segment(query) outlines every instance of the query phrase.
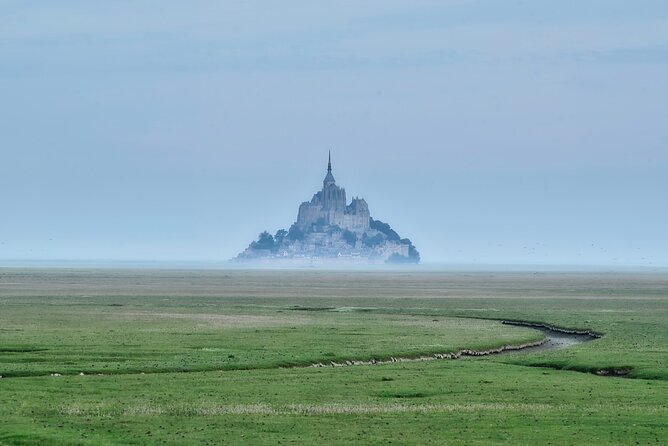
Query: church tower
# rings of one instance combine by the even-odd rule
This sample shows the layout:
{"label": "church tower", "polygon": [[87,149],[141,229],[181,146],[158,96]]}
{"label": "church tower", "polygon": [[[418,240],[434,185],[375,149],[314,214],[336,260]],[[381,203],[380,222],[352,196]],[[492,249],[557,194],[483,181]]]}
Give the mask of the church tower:
{"label": "church tower", "polygon": [[345,189],[338,187],[332,174],[331,157],[331,151],[329,152],[327,174],[323,181],[323,188],[322,193],[323,201],[322,206],[323,210],[329,213],[328,223],[333,224],[336,219],[331,211],[343,213],[346,206],[346,198]]}
{"label": "church tower", "polygon": [[335,184],[335,180],[332,174],[331,157],[331,149],[329,152],[328,163],[327,174],[324,180],[323,181],[323,190],[327,188],[328,186],[333,185]]}

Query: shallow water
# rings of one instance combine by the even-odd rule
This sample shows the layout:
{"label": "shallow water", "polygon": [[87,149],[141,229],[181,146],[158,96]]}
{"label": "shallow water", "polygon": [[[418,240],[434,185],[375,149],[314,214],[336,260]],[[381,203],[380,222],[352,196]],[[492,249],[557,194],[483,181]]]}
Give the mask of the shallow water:
{"label": "shallow water", "polygon": [[595,340],[598,336],[585,333],[567,333],[546,327],[522,324],[523,323],[513,323],[503,322],[507,325],[521,326],[543,332],[547,340],[543,344],[536,346],[524,348],[520,350],[506,350],[497,354],[517,354],[534,353],[543,351],[561,349]]}

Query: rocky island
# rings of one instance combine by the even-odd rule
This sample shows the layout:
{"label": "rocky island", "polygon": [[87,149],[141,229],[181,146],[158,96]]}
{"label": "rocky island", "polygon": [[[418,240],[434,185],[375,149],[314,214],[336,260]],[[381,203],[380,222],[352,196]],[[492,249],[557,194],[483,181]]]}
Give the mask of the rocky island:
{"label": "rocky island", "polygon": [[280,229],[273,235],[265,231],[233,260],[243,262],[247,261],[301,263],[419,263],[420,255],[410,240],[399,236],[388,224],[372,218],[366,200],[356,197],[347,205],[345,189],[337,185],[332,172],[330,152],[326,176],[323,181],[323,187],[310,201],[304,202],[299,206],[297,220],[288,230]]}

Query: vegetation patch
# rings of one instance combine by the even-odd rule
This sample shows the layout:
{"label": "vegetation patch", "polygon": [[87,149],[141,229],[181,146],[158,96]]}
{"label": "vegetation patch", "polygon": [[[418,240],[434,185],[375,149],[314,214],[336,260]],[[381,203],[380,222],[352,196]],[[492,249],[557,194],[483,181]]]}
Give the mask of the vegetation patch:
{"label": "vegetation patch", "polygon": [[[568,274],[391,272],[309,271],[44,271],[39,274],[19,270],[4,272],[15,285],[1,289],[0,344],[5,351],[0,352],[0,444],[370,444],[532,444],[661,444],[668,435],[668,293],[668,276],[659,274]],[[468,349],[476,351],[539,341],[543,334],[527,327],[504,325],[494,319],[542,322],[556,328],[581,327],[605,337],[559,350],[478,357],[457,361],[399,361],[371,367],[299,367],[319,361],[339,362],[359,358],[401,358]],[[644,379],[605,379],[602,375]],[[343,307],[369,311],[332,311]],[[245,323],[232,325],[230,317]]]}
{"label": "vegetation patch", "polygon": [[4,346],[0,348],[0,353],[22,353],[39,352],[46,351],[49,349],[37,347],[22,346],[12,347]]}
{"label": "vegetation patch", "polygon": [[620,377],[627,376],[632,372],[632,367],[623,367],[619,368],[608,368],[596,370],[594,373],[600,376],[615,376]]}
{"label": "vegetation patch", "polygon": [[297,311],[309,311],[313,312],[324,311],[329,311],[336,310],[336,307],[314,307],[294,306],[287,309]]}
{"label": "vegetation patch", "polygon": [[433,395],[432,393],[416,391],[393,392],[385,391],[383,392],[379,392],[378,396],[382,398],[400,398],[398,399],[407,398],[424,398],[429,397]]}
{"label": "vegetation patch", "polygon": [[600,368],[594,367],[583,367],[576,364],[553,362],[539,363],[541,362],[534,362],[525,365],[530,367],[547,368],[556,370],[569,371],[593,374],[598,376],[619,377],[632,377],[633,367],[631,366],[609,367]]}

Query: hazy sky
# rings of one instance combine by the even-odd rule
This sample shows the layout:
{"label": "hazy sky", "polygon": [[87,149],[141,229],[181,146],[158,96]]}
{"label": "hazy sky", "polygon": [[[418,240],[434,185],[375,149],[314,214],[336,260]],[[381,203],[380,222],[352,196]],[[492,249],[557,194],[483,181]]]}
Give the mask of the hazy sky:
{"label": "hazy sky", "polygon": [[668,266],[668,2],[664,0],[528,0],[294,1],[0,0],[0,259],[107,259],[218,260],[233,257],[264,229],[288,228],[296,218],[298,205],[322,186],[328,149],[332,147],[334,175],[350,196],[365,197],[374,217],[390,223],[402,236],[412,238],[426,262],[469,263],[586,264]]}

